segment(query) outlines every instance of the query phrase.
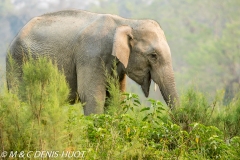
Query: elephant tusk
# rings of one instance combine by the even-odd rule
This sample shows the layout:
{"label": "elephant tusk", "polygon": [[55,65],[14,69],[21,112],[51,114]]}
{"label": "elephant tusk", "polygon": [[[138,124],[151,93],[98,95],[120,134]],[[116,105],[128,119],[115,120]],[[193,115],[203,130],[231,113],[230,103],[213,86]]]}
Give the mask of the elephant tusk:
{"label": "elephant tusk", "polygon": [[154,84],[154,89],[155,93],[157,89],[157,84],[155,82]]}

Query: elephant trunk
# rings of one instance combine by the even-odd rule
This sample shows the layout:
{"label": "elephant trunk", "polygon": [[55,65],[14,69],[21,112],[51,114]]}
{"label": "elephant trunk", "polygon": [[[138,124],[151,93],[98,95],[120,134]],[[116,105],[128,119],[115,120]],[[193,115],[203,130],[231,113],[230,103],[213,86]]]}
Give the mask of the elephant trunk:
{"label": "elephant trunk", "polygon": [[172,109],[174,109],[175,105],[178,101],[178,95],[176,89],[175,83],[173,70],[171,65],[169,65],[167,66],[161,67],[161,69],[158,69],[157,77],[153,77],[153,79],[157,84],[158,85],[162,95],[164,99],[168,106]]}

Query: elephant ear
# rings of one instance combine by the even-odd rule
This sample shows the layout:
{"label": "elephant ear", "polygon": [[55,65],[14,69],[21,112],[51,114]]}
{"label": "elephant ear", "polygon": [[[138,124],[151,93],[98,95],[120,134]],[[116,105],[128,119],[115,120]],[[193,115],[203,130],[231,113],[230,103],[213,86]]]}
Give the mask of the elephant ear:
{"label": "elephant ear", "polygon": [[119,26],[121,27],[117,27],[115,32],[113,46],[112,55],[117,57],[118,60],[123,64],[126,69],[128,64],[131,48],[132,47],[131,42],[133,38],[132,33],[132,28],[129,26]]}

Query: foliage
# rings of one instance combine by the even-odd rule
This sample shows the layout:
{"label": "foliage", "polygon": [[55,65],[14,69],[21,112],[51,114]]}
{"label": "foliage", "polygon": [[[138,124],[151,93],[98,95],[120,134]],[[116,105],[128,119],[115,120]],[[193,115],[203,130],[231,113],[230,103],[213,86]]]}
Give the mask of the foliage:
{"label": "foliage", "polygon": [[215,122],[215,123],[217,127],[222,129],[224,134],[226,140],[227,139],[228,140],[237,135],[240,135],[240,100],[240,96],[239,92],[230,103],[230,104],[223,109],[217,116],[216,120],[214,120],[219,122]]}
{"label": "foliage", "polygon": [[[16,93],[5,91],[0,97],[0,144],[1,152],[6,151],[26,151],[67,151],[72,154],[75,151],[85,151],[84,158],[87,159],[237,159],[240,153],[239,112],[239,95],[234,98],[228,106],[221,106],[223,97],[222,94],[217,95],[213,103],[209,103],[206,99],[205,95],[195,89],[191,88],[186,93],[182,95],[179,104],[173,112],[167,110],[160,101],[149,99],[149,106],[142,105],[137,94],[131,93],[125,93],[122,95],[118,92],[114,93],[116,88],[110,88],[118,86],[117,81],[107,79],[110,84],[108,88],[111,94],[109,104],[118,106],[116,110],[107,110],[105,114],[99,114],[87,116],[83,116],[81,109],[81,104],[71,105],[67,105],[67,97],[69,90],[63,75],[52,62],[43,57],[36,60],[31,58],[23,65],[23,76],[22,80],[14,91],[19,91]],[[187,121],[187,129],[180,124]],[[216,111],[223,108],[224,110]]]}
{"label": "foliage", "polygon": [[23,65],[23,75],[22,80],[18,83],[19,85],[12,86],[10,91],[5,91],[5,95],[1,95],[1,125],[3,137],[4,140],[2,146],[6,150],[13,150],[17,151],[26,150],[40,150],[57,149],[58,145],[60,145],[66,136],[63,131],[64,121],[60,120],[66,116],[64,106],[67,102],[69,91],[64,75],[58,72],[57,66],[52,64],[47,58],[42,58],[35,60],[31,58]]}
{"label": "foliage", "polygon": [[[97,152],[93,151],[89,154],[95,155],[97,159],[159,159],[163,158],[178,159],[190,158],[205,159],[233,159],[237,158],[237,154],[238,148],[234,149],[232,145],[239,145],[239,134],[235,134],[234,138],[232,137],[229,144],[224,137],[224,131],[214,126],[200,124],[195,120],[200,120],[199,115],[192,118],[191,124],[189,124],[190,129],[186,131],[180,126],[173,123],[171,119],[164,119],[162,114],[165,110],[161,102],[150,99],[151,107],[142,107],[136,94],[127,93],[123,102],[122,102],[124,114],[112,115],[105,114],[103,115],[95,115],[91,116],[92,123],[87,127],[88,139],[93,143],[99,147]],[[138,117],[131,116],[131,112],[138,112],[134,114],[140,115],[144,112],[145,117],[139,119]],[[193,104],[199,104],[199,100],[197,98],[191,100]],[[191,88],[190,94],[197,95],[201,95],[200,100],[203,95],[194,92]],[[201,113],[201,102],[197,109],[200,109],[199,113],[202,117],[206,113]],[[180,102],[186,104],[188,101],[184,97]],[[190,116],[192,112],[187,112],[184,116]],[[141,110],[137,110],[136,106],[142,108]],[[235,144],[235,138],[238,142]],[[191,97],[193,95],[186,94]],[[228,112],[230,116],[232,112]],[[188,111],[186,107],[184,110]]]}
{"label": "foliage", "polygon": [[216,112],[217,105],[217,101],[218,102],[222,100],[220,97],[220,100],[216,99],[211,103],[208,101],[206,96],[202,93],[191,87],[181,96],[181,102],[178,107],[174,110],[173,111],[171,116],[174,122],[180,125],[184,130],[189,131],[191,130],[191,124],[195,122],[201,123],[205,125],[212,125],[212,121],[210,120],[214,119],[214,112]]}
{"label": "foliage", "polygon": [[109,114],[119,114],[119,113],[121,109],[121,105],[120,105],[123,98],[122,94],[120,90],[119,78],[117,74],[117,69],[116,60],[114,60],[113,63],[113,67],[109,72],[103,64],[103,66],[105,70],[105,76],[107,80],[107,84],[106,88],[107,90],[107,94],[108,98],[106,99],[105,112],[107,112]]}

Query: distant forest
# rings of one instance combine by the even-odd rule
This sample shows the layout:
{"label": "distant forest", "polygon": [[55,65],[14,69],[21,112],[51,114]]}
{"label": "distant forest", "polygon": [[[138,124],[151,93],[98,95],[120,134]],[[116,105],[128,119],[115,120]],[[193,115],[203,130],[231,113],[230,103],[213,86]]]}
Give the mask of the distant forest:
{"label": "distant forest", "polygon": [[[164,31],[171,49],[176,80],[178,90],[180,94],[190,86],[194,86],[199,90],[208,94],[210,99],[214,97],[217,91],[225,93],[224,103],[228,103],[229,98],[230,100],[240,89],[240,0],[234,0],[221,1],[217,0],[177,0],[91,0],[87,1],[79,0],[44,0],[40,1],[36,0],[0,0],[0,69],[2,74],[4,74],[5,68],[5,58],[8,46],[13,38],[26,23],[33,17],[45,13],[65,9],[81,9],[101,13],[117,14],[126,18],[143,19],[155,19],[160,25]],[[128,90],[132,92],[140,92],[139,86],[129,80],[128,85]],[[150,96],[156,99],[160,96],[160,92],[155,92],[151,91]]]}

